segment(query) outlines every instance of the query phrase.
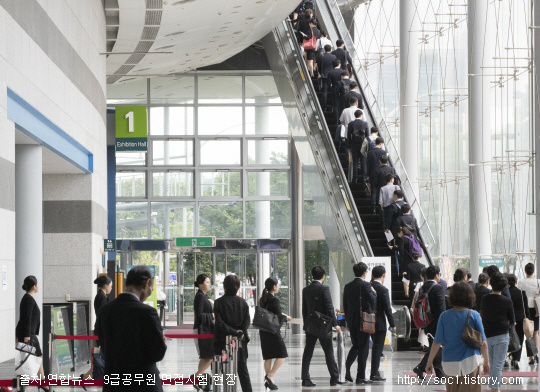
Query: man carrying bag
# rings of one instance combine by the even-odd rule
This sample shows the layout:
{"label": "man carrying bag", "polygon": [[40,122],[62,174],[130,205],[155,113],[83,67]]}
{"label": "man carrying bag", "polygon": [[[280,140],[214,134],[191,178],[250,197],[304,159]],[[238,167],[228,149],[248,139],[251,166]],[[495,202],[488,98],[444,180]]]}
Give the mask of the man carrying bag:
{"label": "man carrying bag", "polygon": [[339,381],[339,373],[333,350],[331,328],[335,327],[336,331],[340,333],[341,329],[337,324],[331,297],[329,287],[323,285],[325,277],[325,269],[321,266],[314,266],[311,272],[314,281],[302,290],[302,312],[304,324],[304,329],[306,332],[306,340],[302,360],[302,387],[313,387],[316,385],[310,380],[309,368],[316,342],[319,340],[325,354],[326,362],[330,375],[330,385],[333,386],[344,383]]}

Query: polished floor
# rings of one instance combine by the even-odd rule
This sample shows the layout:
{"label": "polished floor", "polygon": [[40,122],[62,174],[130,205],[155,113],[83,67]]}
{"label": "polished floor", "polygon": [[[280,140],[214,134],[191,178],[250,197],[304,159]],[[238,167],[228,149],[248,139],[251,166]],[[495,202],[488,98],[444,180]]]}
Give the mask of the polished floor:
{"label": "polished floor", "polygon": [[[376,392],[391,391],[445,391],[444,385],[412,385],[407,382],[406,374],[420,361],[421,354],[414,352],[398,352],[392,353],[389,349],[384,351],[385,357],[381,360],[380,373],[388,380],[367,386],[350,384],[338,387],[329,387],[329,376],[325,363],[322,349],[317,345],[310,369],[312,380],[317,386],[313,388],[302,388],[300,378],[301,361],[304,343],[303,335],[290,335],[286,337],[289,357],[276,376],[275,382],[279,387],[279,391],[310,391],[372,391]],[[186,377],[193,373],[198,362],[198,358],[193,341],[189,340],[169,340],[167,352],[165,358],[159,365],[162,375],[182,375]],[[252,339],[249,345],[249,358],[248,365],[254,391],[264,391],[263,381],[264,374],[257,330],[250,334]],[[505,385],[500,388],[505,391],[539,391],[538,366],[527,366],[527,359],[522,357],[520,373],[528,377],[520,377],[520,385]],[[12,365],[6,362],[0,365],[0,378],[4,379],[12,377]],[[192,386],[172,386],[163,388],[167,391],[185,391],[194,390]],[[60,391],[81,390],[81,388],[73,388],[63,387],[54,389]],[[97,391],[102,388],[88,388],[89,391]],[[27,392],[32,392],[36,388],[27,388]],[[488,391],[489,387],[483,386],[482,391]],[[353,365],[352,373],[355,373],[356,365]],[[348,345],[346,340],[346,352],[348,352]]]}

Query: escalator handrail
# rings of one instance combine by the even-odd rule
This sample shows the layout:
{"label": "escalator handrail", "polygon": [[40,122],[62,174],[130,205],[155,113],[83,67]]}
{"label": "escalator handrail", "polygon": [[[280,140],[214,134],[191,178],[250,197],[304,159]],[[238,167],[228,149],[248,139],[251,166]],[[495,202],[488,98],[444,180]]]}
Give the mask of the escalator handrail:
{"label": "escalator handrail", "polygon": [[[335,161],[331,163],[335,171],[338,170],[339,174],[336,179],[341,186],[345,193],[345,197],[350,205],[350,209],[358,223],[359,233],[364,243],[365,248],[368,254],[363,256],[373,257],[373,252],[359,213],[348,183],[344,180],[346,177],[343,168],[339,159],[337,151],[333,142],[331,136],[323,111],[310,78],[306,63],[303,61],[299,61],[301,69],[300,70],[305,76],[302,80],[304,87],[308,89],[309,94],[312,98],[315,108],[315,115],[319,117],[321,125],[323,126],[323,132],[321,132],[322,140],[325,149],[329,152],[328,156]],[[291,21],[283,21],[284,28],[290,35],[292,44],[299,58],[302,59],[300,48],[295,36],[293,27]],[[350,252],[353,254],[356,252]]]}
{"label": "escalator handrail", "polygon": [[[335,19],[334,14],[328,0],[317,0],[323,2],[329,10],[328,15],[329,14],[335,29],[339,37],[338,38],[349,44],[347,47],[354,44],[348,31],[346,33],[346,37],[343,36],[338,24]],[[368,103],[363,86],[357,74],[356,68],[351,63],[351,68],[354,75],[354,78],[357,82],[365,105],[364,105],[373,124],[378,126],[373,112],[371,107]],[[435,240],[422,209],[415,194],[414,190],[411,185],[411,190],[421,215],[434,242]],[[427,247],[423,247],[426,259],[428,260],[429,265],[435,265],[427,248]],[[393,143],[391,136],[384,119],[381,114],[381,122],[386,129],[388,136]],[[422,244],[426,243],[423,238],[423,237],[419,229],[418,236]],[[406,173],[405,166],[403,168],[406,178],[401,181],[410,181]],[[389,154],[389,166],[395,167]],[[404,199],[412,207],[405,194]],[[355,50],[352,54],[356,55]],[[387,144],[385,142],[385,149]],[[340,8],[336,5],[336,7]]]}

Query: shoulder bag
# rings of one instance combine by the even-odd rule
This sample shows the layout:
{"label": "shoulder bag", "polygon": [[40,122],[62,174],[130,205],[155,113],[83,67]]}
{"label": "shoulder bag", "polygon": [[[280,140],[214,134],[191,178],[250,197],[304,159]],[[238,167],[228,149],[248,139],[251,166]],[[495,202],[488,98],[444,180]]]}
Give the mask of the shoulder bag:
{"label": "shoulder bag", "polygon": [[524,300],[523,292],[524,291],[520,290],[521,292],[523,309],[524,311],[523,328],[524,334],[526,337],[526,339],[529,339],[533,337],[534,333],[534,322],[526,317],[526,312]]}
{"label": "shoulder bag", "polygon": [[470,347],[475,349],[479,349],[482,344],[482,335],[480,331],[476,330],[470,326],[469,321],[471,313],[471,308],[468,311],[466,322],[461,336],[461,340]]}
{"label": "shoulder bag", "polygon": [[509,342],[507,352],[508,352],[512,353],[520,350],[521,349],[520,340],[518,335],[513,325],[510,325],[509,332]]}
{"label": "shoulder bag", "polygon": [[[332,322],[332,318],[318,311],[314,311],[309,315],[307,324],[305,328],[305,332],[316,337],[323,340],[331,338]],[[321,296],[322,296],[324,287],[322,286],[318,297],[314,298],[317,302],[319,301]]]}
{"label": "shoulder bag", "polygon": [[311,29],[312,36],[310,37],[312,38],[307,39],[304,37],[303,41],[302,46],[304,50],[311,50],[316,48],[316,38],[314,34],[313,33],[313,29]]}
{"label": "shoulder bag", "polygon": [[15,349],[15,373],[18,375],[25,375],[32,376],[37,375],[39,369],[42,362],[42,358],[37,356],[35,352],[35,348],[30,344],[28,344],[21,342],[17,342]]}
{"label": "shoulder bag", "polygon": [[370,334],[374,334],[375,332],[375,324],[376,322],[375,317],[375,313],[364,312],[362,306],[362,297],[360,297],[360,309],[361,319],[360,330],[363,332]]}
{"label": "shoulder bag", "polygon": [[281,325],[281,321],[278,315],[260,306],[255,306],[255,312],[252,324],[255,328],[265,331],[280,335]]}

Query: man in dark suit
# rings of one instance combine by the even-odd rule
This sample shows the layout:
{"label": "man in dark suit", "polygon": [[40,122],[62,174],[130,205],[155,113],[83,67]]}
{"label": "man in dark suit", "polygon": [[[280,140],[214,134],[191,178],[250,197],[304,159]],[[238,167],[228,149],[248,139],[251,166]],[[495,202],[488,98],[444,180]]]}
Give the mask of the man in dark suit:
{"label": "man in dark suit", "polygon": [[371,195],[372,203],[372,208],[375,210],[378,203],[378,197],[375,186],[376,181],[376,171],[380,166],[380,158],[388,153],[383,149],[384,143],[384,139],[381,137],[377,137],[375,140],[375,148],[370,149],[367,156],[367,164],[368,176],[372,189]]}
{"label": "man in dark suit", "polygon": [[[310,316],[315,310],[332,318],[332,324],[338,333],[342,329],[338,326],[332,301],[329,287],[323,285],[325,277],[325,269],[321,266],[316,266],[311,270],[313,282],[302,290],[302,311],[304,327],[308,324]],[[302,386],[309,387],[317,386],[310,380],[309,368],[315,346],[318,339],[317,337],[306,332],[306,338],[302,361],[302,368],[301,372]],[[330,382],[331,386],[342,384],[339,380],[339,373],[332,345],[332,337],[330,334],[327,339],[319,339],[321,345],[325,354],[327,367],[331,377]]]}
{"label": "man in dark suit", "polygon": [[336,123],[339,124],[340,110],[339,95],[341,84],[341,75],[343,71],[340,66],[341,64],[340,60],[337,58],[332,62],[333,68],[328,74],[328,78],[330,85],[331,89],[332,101],[332,109],[336,117]]}
{"label": "man in dark suit", "polygon": [[336,58],[331,52],[331,46],[327,44],[324,48],[324,54],[319,57],[318,64],[318,69],[321,75],[322,81],[322,107],[323,111],[326,111],[327,102],[328,94],[328,90],[330,86],[329,73],[334,67],[333,62]]}
{"label": "man in dark suit", "polygon": [[376,319],[375,334],[372,335],[373,346],[372,347],[371,372],[370,381],[385,381],[386,379],[380,376],[379,370],[380,360],[383,351],[387,330],[386,318],[388,320],[390,327],[395,334],[396,328],[391,308],[389,290],[384,286],[385,274],[386,272],[384,266],[375,266],[372,271],[372,286],[377,294]]}
{"label": "man in dark suit", "polygon": [[358,176],[358,166],[360,160],[364,174],[363,179],[363,183],[366,183],[366,177],[367,170],[365,157],[360,152],[364,139],[369,137],[369,125],[363,118],[363,111],[359,109],[354,112],[355,119],[348,124],[347,143],[348,152],[352,153],[353,175],[353,182],[357,182]]}
{"label": "man in dark suit", "polygon": [[[96,321],[96,331],[105,361],[105,376],[112,377],[103,385],[103,391],[118,391],[122,392],[135,391],[139,392],[163,391],[156,362],[163,360],[167,348],[156,309],[143,303],[152,294],[154,277],[152,272],[147,266],[136,266],[130,270],[127,276],[125,292],[121,294],[114,300],[101,308]],[[144,374],[145,381],[141,386],[134,381],[134,374]],[[119,375],[120,381],[118,386],[112,384],[114,375]],[[126,384],[128,380],[125,375],[129,375],[131,384]],[[147,381],[150,374],[153,381]]]}
{"label": "man in dark suit", "polygon": [[400,213],[402,207],[405,203],[404,199],[403,201],[404,194],[402,190],[395,190],[393,196],[393,203],[384,209],[384,228],[385,232],[391,231],[394,238],[396,237],[397,229],[395,225]]}
{"label": "man in dark suit", "polygon": [[[430,350],[433,343],[433,339],[436,333],[439,316],[446,310],[445,305],[445,294],[442,286],[439,284],[440,280],[440,270],[438,266],[431,265],[427,268],[426,273],[427,280],[420,290],[424,293],[428,292],[428,299],[433,320],[423,330],[428,337]],[[421,380],[424,378],[423,374],[425,371],[430,352],[428,350],[421,361],[413,370]],[[440,350],[433,362],[435,373],[437,377],[443,377],[443,373],[441,363],[442,353]]]}
{"label": "man in dark suit", "polygon": [[387,185],[386,176],[389,174],[397,175],[395,169],[388,164],[389,160],[387,155],[381,155],[379,158],[379,166],[375,170],[375,174],[373,180],[375,181],[371,182],[372,187],[372,191],[376,191],[376,196],[377,206],[379,206],[378,202],[380,195],[380,190],[383,186]]}
{"label": "man in dark suit", "polygon": [[[352,96],[356,97],[358,100],[358,108],[363,110],[364,108],[362,96],[359,90],[359,87],[357,82],[353,80],[352,80],[349,85],[350,89],[349,93],[345,94],[343,97],[342,102],[344,107],[346,107],[347,106],[349,101]],[[367,136],[365,137],[369,137],[369,130]]]}
{"label": "man in dark suit", "polygon": [[350,369],[353,363],[358,359],[358,365],[356,379],[356,384],[368,384],[372,382],[366,379],[365,374],[366,364],[369,353],[369,334],[360,331],[362,319],[361,312],[375,313],[377,294],[368,281],[365,280],[368,268],[365,263],[360,262],[353,265],[353,271],[356,278],[352,281],[345,285],[343,292],[343,305],[348,326],[350,331],[352,346],[346,360],[346,372],[345,381],[352,381],[352,377],[350,373]]}
{"label": "man in dark suit", "polygon": [[352,60],[350,55],[348,51],[345,50],[344,41],[340,39],[336,40],[336,45],[337,49],[332,52],[340,61],[341,66],[342,70],[348,71],[347,70],[347,64],[350,64],[352,67]]}

